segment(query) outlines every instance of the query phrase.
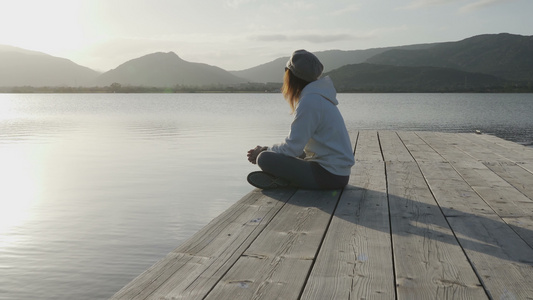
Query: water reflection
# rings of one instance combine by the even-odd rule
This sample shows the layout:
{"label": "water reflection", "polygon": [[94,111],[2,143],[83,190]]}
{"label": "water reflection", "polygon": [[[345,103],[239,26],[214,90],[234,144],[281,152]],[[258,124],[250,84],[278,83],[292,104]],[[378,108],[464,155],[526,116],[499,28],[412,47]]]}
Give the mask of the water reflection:
{"label": "water reflection", "polygon": [[339,107],[343,113],[348,127],[359,129],[410,130],[446,132],[472,132],[476,130],[526,145],[531,145],[533,141],[533,94],[340,94],[339,99],[341,103]]}
{"label": "water reflection", "polygon": [[0,181],[1,185],[0,192],[0,247],[6,247],[15,242],[20,238],[16,235],[8,235],[7,233],[15,227],[20,226],[29,219],[32,206],[41,199],[43,187],[41,162],[42,156],[41,149],[30,148],[23,145],[3,145],[0,149]]}
{"label": "water reflection", "polygon": [[[257,144],[268,145],[282,141],[292,119],[287,105],[280,94],[138,95],[0,95],[0,273],[0,286],[6,298],[23,299],[45,298],[94,299],[107,298],[251,190],[245,179],[247,173],[257,168],[246,161],[246,151]],[[344,94],[339,96],[348,127],[355,129],[413,129],[442,131],[499,130],[515,138],[520,135],[531,142],[533,124],[531,118],[533,101],[512,100],[504,105],[493,99],[494,107],[478,108],[476,104],[483,99],[461,100],[437,95],[435,99],[422,95],[374,95]],[[506,110],[513,112],[511,116],[498,116]]]}

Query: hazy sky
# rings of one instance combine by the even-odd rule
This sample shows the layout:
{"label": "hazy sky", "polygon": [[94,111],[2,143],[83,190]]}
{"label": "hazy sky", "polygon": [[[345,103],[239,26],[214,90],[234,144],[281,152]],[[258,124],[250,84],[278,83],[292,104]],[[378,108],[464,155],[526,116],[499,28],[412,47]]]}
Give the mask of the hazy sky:
{"label": "hazy sky", "polygon": [[533,36],[533,0],[300,0],[292,1],[270,0],[14,0],[0,0],[0,43],[45,53],[70,59],[79,64],[101,71],[107,71],[129,60],[149,53],[174,51],[182,58],[191,62],[202,62],[229,70],[239,70],[265,63],[282,56],[288,56],[294,50],[302,48],[312,51],[318,51],[334,49],[353,50],[390,46],[460,40],[478,34],[505,32]]}

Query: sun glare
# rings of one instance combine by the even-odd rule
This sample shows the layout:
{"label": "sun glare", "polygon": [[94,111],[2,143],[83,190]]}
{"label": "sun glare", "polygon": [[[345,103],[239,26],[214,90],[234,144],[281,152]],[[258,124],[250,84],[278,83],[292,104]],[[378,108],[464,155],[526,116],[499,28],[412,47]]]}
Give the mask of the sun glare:
{"label": "sun glare", "polygon": [[50,53],[72,50],[84,43],[84,37],[82,1],[72,0],[52,0],[46,1],[24,0],[11,1],[4,9],[0,10],[0,44],[4,44],[34,50]]}
{"label": "sun glare", "polygon": [[1,147],[0,152],[0,181],[2,186],[0,189],[0,247],[4,247],[11,243],[9,231],[13,228],[22,224],[30,218],[30,213],[32,205],[39,200],[41,186],[39,167],[32,155],[31,149],[22,149],[19,147]]}

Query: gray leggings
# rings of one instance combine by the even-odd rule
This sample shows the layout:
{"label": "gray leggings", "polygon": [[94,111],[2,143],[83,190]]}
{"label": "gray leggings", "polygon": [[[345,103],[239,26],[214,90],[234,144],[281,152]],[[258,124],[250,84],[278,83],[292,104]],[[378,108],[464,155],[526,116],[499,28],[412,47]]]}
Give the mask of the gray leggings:
{"label": "gray leggings", "polygon": [[350,176],[341,176],[333,174],[326,170],[317,163],[276,153],[271,151],[262,151],[257,158],[257,165],[265,172],[280,178],[288,180],[292,186],[305,189],[338,189],[344,187],[348,182]]}

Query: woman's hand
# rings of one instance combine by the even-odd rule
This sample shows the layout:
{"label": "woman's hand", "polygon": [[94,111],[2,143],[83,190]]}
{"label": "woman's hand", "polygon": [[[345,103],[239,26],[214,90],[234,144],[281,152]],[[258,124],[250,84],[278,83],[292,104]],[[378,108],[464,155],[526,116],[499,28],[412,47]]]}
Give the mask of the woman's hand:
{"label": "woman's hand", "polygon": [[257,157],[261,152],[266,150],[267,148],[268,147],[257,146],[253,149],[250,149],[247,154],[248,159],[252,164],[256,164]]}

